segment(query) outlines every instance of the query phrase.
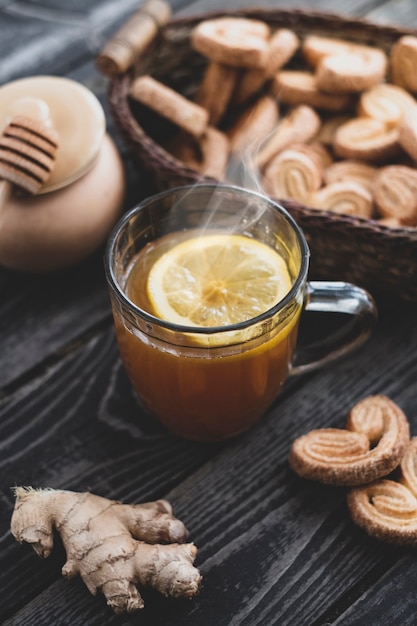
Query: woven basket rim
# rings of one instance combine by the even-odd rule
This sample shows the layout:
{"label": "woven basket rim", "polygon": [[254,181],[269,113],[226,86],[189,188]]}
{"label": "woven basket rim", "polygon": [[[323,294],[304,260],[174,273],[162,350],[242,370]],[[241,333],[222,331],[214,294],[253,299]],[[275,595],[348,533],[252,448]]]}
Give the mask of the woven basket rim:
{"label": "woven basket rim", "polygon": [[214,10],[183,16],[173,16],[166,26],[167,29],[181,25],[188,25],[199,22],[206,19],[210,19],[223,16],[264,16],[268,15],[281,18],[286,17],[290,20],[295,17],[320,22],[321,20],[325,24],[332,21],[350,27],[357,27],[368,28],[386,36],[417,35],[417,28],[405,27],[400,25],[380,24],[375,22],[364,16],[355,16],[357,17],[344,16],[335,12],[313,9],[293,8],[295,9],[277,8],[270,8],[265,7],[257,7],[243,8],[235,10],[230,9]]}

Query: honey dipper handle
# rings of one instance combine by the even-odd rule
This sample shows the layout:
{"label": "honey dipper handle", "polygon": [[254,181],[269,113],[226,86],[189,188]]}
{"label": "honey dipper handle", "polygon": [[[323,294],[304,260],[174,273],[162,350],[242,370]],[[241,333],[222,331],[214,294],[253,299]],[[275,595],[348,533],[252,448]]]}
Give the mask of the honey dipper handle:
{"label": "honey dipper handle", "polygon": [[325,313],[341,313],[349,316],[348,321],[339,329],[322,340],[306,346],[297,346],[294,364],[290,375],[303,373],[314,370],[348,354],[362,345],[368,338],[376,324],[377,316],[377,311],[374,301],[367,291],[350,283],[325,281],[310,281],[307,288],[305,311],[309,311]]}
{"label": "honey dipper handle", "polygon": [[149,0],[143,7],[132,16],[129,20],[112,38],[106,45],[96,60],[97,69],[106,76],[113,77],[126,71],[134,62],[156,36],[161,28],[166,25],[171,16],[171,9],[169,4],[163,0]]}
{"label": "honey dipper handle", "polygon": [[0,220],[12,191],[12,185],[9,181],[5,180],[0,180]]}

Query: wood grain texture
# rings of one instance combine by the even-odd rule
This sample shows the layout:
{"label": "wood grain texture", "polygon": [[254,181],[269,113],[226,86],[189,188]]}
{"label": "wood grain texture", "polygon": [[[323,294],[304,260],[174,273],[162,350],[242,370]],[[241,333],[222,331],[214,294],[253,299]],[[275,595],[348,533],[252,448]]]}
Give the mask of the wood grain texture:
{"label": "wood grain texture", "polygon": [[[413,434],[417,434],[417,312],[414,306],[381,303],[380,321],[373,337],[360,351],[324,370],[291,380],[257,427],[229,442],[216,445],[193,444],[173,437],[142,412],[119,363],[100,251],[80,266],[54,276],[33,276],[0,270],[0,584],[0,622],[9,626],[56,625],[93,626],[130,624],[152,626],[294,626],[415,624],[417,601],[415,597],[416,557],[413,552],[395,549],[370,539],[348,519],[344,489],[321,486],[296,477],[286,462],[292,440],[314,427],[343,427],[350,406],[369,394],[385,393],[407,413]],[[12,486],[17,484],[91,491],[107,497],[133,503],[166,496],[190,531],[190,538],[200,548],[196,563],[205,578],[202,591],[194,601],[167,601],[151,591],[144,592],[146,607],[139,615],[114,617],[99,594],[93,599],[80,580],[66,581],[60,577],[65,554],[58,538],[52,557],[44,561],[12,538],[9,527],[13,504]],[[60,72],[85,84],[98,96],[108,114],[106,99],[107,82],[95,70],[93,57],[103,41],[139,4],[133,0],[110,1],[78,0],[65,7],[54,0],[34,0],[30,3],[0,2],[0,35],[0,82],[32,73]],[[227,9],[245,6],[307,7],[354,15],[366,15],[385,23],[417,24],[417,5],[412,1],[356,0],[350,3],[326,0],[249,2],[228,0]],[[118,143],[129,173],[128,207],[151,191],[131,161],[108,115],[108,129]],[[176,0],[170,4],[179,12],[196,13],[224,7],[224,2]]]}
{"label": "wood grain texture", "polygon": [[[37,382],[38,390],[35,403],[30,388],[19,392],[0,415],[1,473],[4,484],[25,483],[92,491],[131,502],[165,495],[191,531],[191,538],[200,548],[198,562],[205,579],[203,591],[195,601],[174,607],[150,594],[146,599],[148,611],[123,623],[151,624],[157,614],[159,624],[169,624],[174,609],[176,623],[257,624],[311,624],[327,611],[332,611],[347,590],[363,589],[369,571],[384,576],[395,563],[399,568],[403,554],[369,540],[348,518],[343,490],[316,485],[293,476],[286,461],[292,439],[313,427],[328,426],[342,427],[349,407],[361,397],[384,390],[405,410],[415,431],[417,422],[414,400],[417,389],[417,356],[409,347],[417,340],[417,330],[408,315],[385,314],[374,337],[361,352],[321,373],[293,381],[257,427],[220,449],[196,446],[176,439],[142,419],[142,428],[130,426],[136,405],[132,395],[129,402],[121,391],[125,382],[118,372],[118,360],[112,329],[90,342]],[[36,573],[47,565],[13,542],[5,526],[0,532],[4,539],[1,549],[6,559],[3,586],[7,605],[16,600],[12,587],[19,587],[19,603],[27,606],[9,623],[30,624],[37,620],[47,624],[58,614],[74,623],[78,610],[85,624],[118,623],[98,599],[92,600],[81,585],[59,580],[59,563],[53,560],[51,566],[57,580],[51,587],[51,576],[37,578]],[[120,425],[112,424],[105,415],[112,399],[111,413],[119,417]],[[10,512],[13,500],[6,487],[1,497]],[[387,372],[382,355],[391,354],[393,367]],[[123,411],[117,411],[117,397],[124,402]],[[40,585],[32,602],[33,581]],[[13,436],[7,436],[11,421],[15,423]],[[326,391],[326,401],[323,405],[323,387]],[[213,621],[203,622],[208,614]],[[13,603],[4,609],[13,611]],[[26,566],[12,567],[17,562]]]}

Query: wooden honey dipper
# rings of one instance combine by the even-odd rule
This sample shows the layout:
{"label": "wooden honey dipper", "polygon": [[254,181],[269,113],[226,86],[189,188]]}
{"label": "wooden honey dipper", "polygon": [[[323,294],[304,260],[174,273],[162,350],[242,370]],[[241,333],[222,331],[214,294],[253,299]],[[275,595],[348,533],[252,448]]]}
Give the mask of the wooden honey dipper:
{"label": "wooden honey dipper", "polygon": [[21,115],[15,115],[8,124],[0,137],[0,180],[0,210],[4,207],[14,185],[30,194],[37,194],[49,177],[54,166],[58,144],[58,133],[52,128],[37,120]]}

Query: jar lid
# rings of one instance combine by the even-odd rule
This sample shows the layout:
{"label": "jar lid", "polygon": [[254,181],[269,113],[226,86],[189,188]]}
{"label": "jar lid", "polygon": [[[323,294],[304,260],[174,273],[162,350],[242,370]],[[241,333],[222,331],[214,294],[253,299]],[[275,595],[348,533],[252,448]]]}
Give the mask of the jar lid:
{"label": "jar lid", "polygon": [[[4,128],[15,114],[25,114],[25,109],[31,108],[44,116],[48,115],[50,123],[59,135],[59,144],[55,164],[50,176],[41,191],[43,193],[58,189],[71,183],[83,176],[94,164],[101,148],[106,126],[104,111],[99,101],[91,91],[81,84],[67,78],[51,76],[37,76],[17,80],[0,87],[0,129]],[[30,117],[31,111],[27,110],[26,114]],[[43,110],[42,103],[49,111]]]}

